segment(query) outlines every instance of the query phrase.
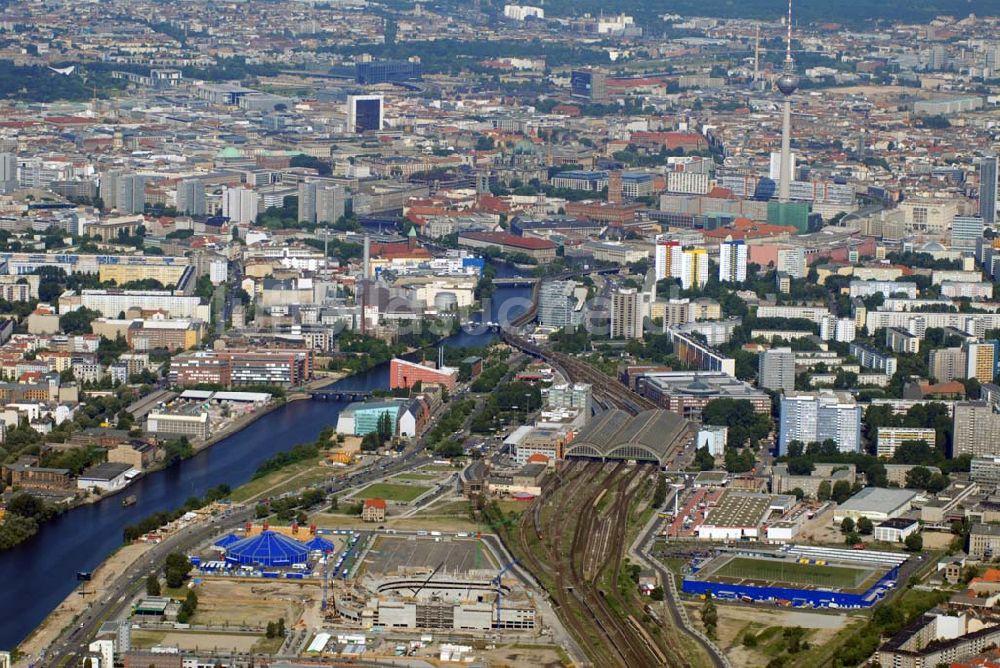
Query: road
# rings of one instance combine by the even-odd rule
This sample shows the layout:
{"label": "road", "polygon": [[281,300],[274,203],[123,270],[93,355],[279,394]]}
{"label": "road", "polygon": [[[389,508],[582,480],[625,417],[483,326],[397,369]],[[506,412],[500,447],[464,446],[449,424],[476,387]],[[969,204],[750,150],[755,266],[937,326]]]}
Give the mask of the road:
{"label": "road", "polygon": [[48,656],[44,658],[44,665],[51,666],[75,665],[74,659],[80,657],[85,650],[90,638],[96,633],[102,623],[118,616],[125,607],[129,605],[132,597],[144,583],[145,576],[158,570],[159,566],[172,551],[184,551],[207,540],[217,534],[242,526],[253,514],[253,508],[237,508],[225,517],[219,517],[184,529],[166,539],[121,573],[110,586],[105,596],[94,603],[75,620],[74,625],[67,628],[47,650]]}
{"label": "road", "polygon": [[664,601],[670,614],[673,625],[699,644],[706,652],[716,668],[731,668],[728,660],[716,646],[708,641],[701,635],[692,631],[688,626],[679,609],[680,601],[674,598],[667,586],[667,580],[672,578],[673,574],[656,559],[648,554],[663,521],[658,519],[652,521],[638,543],[638,553],[657,573],[660,580],[663,584],[665,597]]}

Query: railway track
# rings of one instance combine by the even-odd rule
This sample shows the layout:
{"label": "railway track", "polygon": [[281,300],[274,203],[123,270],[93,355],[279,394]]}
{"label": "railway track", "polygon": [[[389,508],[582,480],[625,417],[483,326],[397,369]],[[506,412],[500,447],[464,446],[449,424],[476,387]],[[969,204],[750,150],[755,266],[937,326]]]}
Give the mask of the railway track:
{"label": "railway track", "polygon": [[[553,603],[570,632],[587,648],[594,666],[659,666],[676,664],[669,660],[675,648],[661,646],[628,611],[629,606],[618,591],[618,580],[624,555],[629,508],[639,479],[651,470],[646,466],[629,466],[624,462],[611,465],[595,462],[572,462],[560,469],[544,487],[533,508],[522,516],[519,538],[525,566],[548,582]],[[576,508],[577,512],[552,512],[554,508]]]}
{"label": "railway track", "polygon": [[607,407],[623,410],[635,415],[642,411],[660,408],[655,403],[637,394],[613,378],[584,362],[567,354],[554,352],[542,348],[520,336],[510,329],[503,329],[500,336],[505,342],[527,354],[541,359],[561,369],[571,382],[585,382],[591,384],[594,397]]}

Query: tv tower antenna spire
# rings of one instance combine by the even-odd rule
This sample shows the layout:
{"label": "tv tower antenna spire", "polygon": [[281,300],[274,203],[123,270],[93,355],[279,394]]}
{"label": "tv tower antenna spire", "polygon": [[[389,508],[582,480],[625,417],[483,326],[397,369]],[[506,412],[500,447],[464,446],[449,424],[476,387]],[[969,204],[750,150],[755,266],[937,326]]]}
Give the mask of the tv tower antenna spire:
{"label": "tv tower antenna spire", "polygon": [[783,73],[776,82],[776,86],[784,98],[783,111],[782,136],[779,170],[779,202],[786,203],[790,201],[790,186],[792,178],[792,160],[790,143],[791,125],[791,104],[790,97],[797,89],[799,81],[794,72],[794,62],[792,58],[792,0],[788,0],[786,51],[786,56]]}

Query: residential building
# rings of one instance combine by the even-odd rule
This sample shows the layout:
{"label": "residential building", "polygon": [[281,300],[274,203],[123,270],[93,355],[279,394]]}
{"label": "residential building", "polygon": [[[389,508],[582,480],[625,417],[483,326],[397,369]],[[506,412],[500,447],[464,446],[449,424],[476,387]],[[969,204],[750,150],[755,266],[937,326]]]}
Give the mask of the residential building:
{"label": "residential building", "polygon": [[884,354],[873,348],[864,344],[856,343],[851,343],[849,349],[851,355],[857,358],[862,367],[867,368],[874,369],[890,376],[895,374],[897,366],[897,359],[892,356]]}
{"label": "residential building", "polygon": [[682,251],[680,272],[677,276],[681,279],[681,284],[684,289],[702,288],[707,282],[709,271],[709,258],[706,249],[695,248]]}
{"label": "residential building", "polygon": [[675,355],[682,361],[694,368],[704,371],[721,371],[735,378],[735,359],[727,357],[710,346],[703,343],[697,339],[676,328],[669,328],[666,332],[674,346]]}
{"label": "residential building", "polygon": [[745,241],[741,239],[733,240],[729,235],[720,245],[719,282],[735,282],[740,283],[746,281],[747,269],[747,247]]}
{"label": "residential building", "polygon": [[980,169],[979,204],[979,216],[983,219],[984,225],[991,227],[996,223],[996,218],[998,199],[998,157],[993,155],[981,158],[979,162]]}
{"label": "residential building", "polygon": [[965,378],[967,363],[965,348],[955,347],[953,348],[944,348],[932,349],[929,353],[928,372],[930,377],[941,383],[948,382],[958,379]]}
{"label": "residential building", "polygon": [[794,391],[795,371],[795,355],[791,348],[785,347],[780,347],[767,350],[760,353],[758,359],[758,385],[762,388],[788,393]]}
{"label": "residential building", "polygon": [[612,303],[610,325],[610,335],[612,339],[619,338],[632,339],[643,338],[643,317],[641,305],[641,297],[636,288],[617,288],[612,294]]}
{"label": "residential building", "polygon": [[662,280],[666,278],[675,276],[674,266],[679,267],[681,264],[682,245],[678,241],[663,239],[657,239],[654,251],[654,264],[655,276],[657,281]]}
{"label": "residential building", "polygon": [[915,354],[919,352],[921,337],[916,336],[904,329],[892,327],[886,329],[886,345],[894,352],[910,354]]}
{"label": "residential building", "polygon": [[787,393],[781,397],[779,436],[779,454],[786,455],[790,441],[798,441],[806,445],[832,439],[841,452],[859,452],[861,447],[860,429],[862,410],[851,395],[845,392],[822,391],[818,392],[795,392]]}
{"label": "residential building", "polygon": [[997,340],[976,343],[968,342],[964,344],[966,360],[966,378],[975,378],[982,383],[992,383],[996,377],[998,360],[997,355],[1000,344]]}
{"label": "residential building", "polygon": [[936,430],[928,428],[900,427],[879,427],[877,433],[877,456],[891,458],[899,446],[908,441],[923,441],[933,448],[936,442]]}
{"label": "residential building", "polygon": [[1000,454],[1000,417],[986,401],[967,401],[965,402],[956,402],[954,409],[954,421],[952,457],[969,454],[975,457],[991,457]]}

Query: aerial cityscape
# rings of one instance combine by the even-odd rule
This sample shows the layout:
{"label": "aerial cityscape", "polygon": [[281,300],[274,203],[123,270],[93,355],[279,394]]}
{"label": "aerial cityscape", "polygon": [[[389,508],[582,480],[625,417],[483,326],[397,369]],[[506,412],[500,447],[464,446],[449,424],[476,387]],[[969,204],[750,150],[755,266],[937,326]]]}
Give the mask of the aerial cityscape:
{"label": "aerial cityscape", "polygon": [[0,621],[0,668],[304,668],[318,666],[589,668],[1000,668],[1000,0],[817,3],[813,0],[536,0],[362,0],[205,2],[0,0],[0,573],[6,598]]}

